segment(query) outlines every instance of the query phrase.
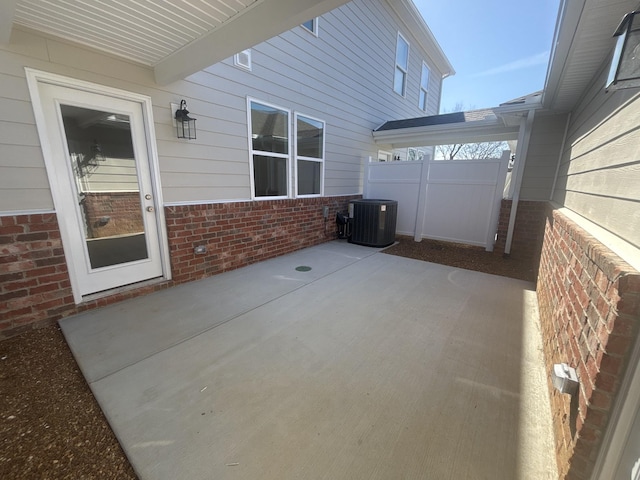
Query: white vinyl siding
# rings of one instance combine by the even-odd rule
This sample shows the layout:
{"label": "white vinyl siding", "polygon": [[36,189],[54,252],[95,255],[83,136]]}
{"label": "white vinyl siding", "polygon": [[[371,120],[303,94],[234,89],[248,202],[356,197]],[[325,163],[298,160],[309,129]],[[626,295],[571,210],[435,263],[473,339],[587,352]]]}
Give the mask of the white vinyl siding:
{"label": "white vinyl siding", "polygon": [[[425,114],[418,109],[419,67],[427,53],[410,33],[409,73],[407,80],[407,102],[389,88],[390,69],[395,59],[397,33],[401,22],[386,0],[354,0],[322,16],[322,35],[317,39],[299,27],[252,47],[252,74],[234,65],[233,57],[165,87],[155,85],[151,69],[101,54],[92,50],[16,28],[12,31],[12,43],[0,47],[0,212],[54,210],[24,71],[26,66],[150,96],[152,102],[163,197],[166,204],[203,203],[251,200],[252,192],[247,134],[248,129],[247,96],[322,120],[331,128],[325,133],[324,166],[324,196],[361,194],[363,163],[368,156],[376,157],[380,147],[372,141],[371,131],[387,120],[416,117]],[[177,140],[170,103],[178,103],[186,99],[191,114],[197,119],[198,135],[196,140],[184,141]],[[437,114],[442,75],[431,66],[427,114]]]}
{"label": "white vinyl siding", "polygon": [[567,114],[557,115],[540,115],[535,118],[529,143],[527,156],[520,194],[521,200],[533,200],[548,201],[550,197],[567,120]]}
{"label": "white vinyl siding", "polygon": [[429,69],[425,62],[422,63],[421,73],[420,88],[418,105],[421,110],[426,111],[428,106],[428,101],[429,79]]}
{"label": "white vinyl siding", "polygon": [[606,92],[603,87],[606,81],[607,70],[605,65],[598,73],[587,92],[582,96],[584,100],[573,111],[553,198],[558,203],[581,215],[599,226],[620,237],[640,249],[640,148],[640,131],[637,127],[640,116],[640,99],[637,95],[637,89],[631,89]]}
{"label": "white vinyl siding", "polygon": [[394,77],[393,88],[396,93],[404,97],[406,93],[408,71],[409,69],[409,52],[410,48],[409,44],[399,32],[397,38]]}
{"label": "white vinyl siding", "polygon": [[295,113],[294,127],[296,142],[296,196],[317,196],[322,195],[323,191],[324,177],[324,158],[326,125],[323,121],[301,114]]}

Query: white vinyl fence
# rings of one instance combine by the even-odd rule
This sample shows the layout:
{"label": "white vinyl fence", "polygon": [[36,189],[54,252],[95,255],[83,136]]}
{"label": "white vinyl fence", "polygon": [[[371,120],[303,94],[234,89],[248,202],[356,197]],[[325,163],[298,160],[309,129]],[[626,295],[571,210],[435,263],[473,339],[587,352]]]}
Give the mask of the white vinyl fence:
{"label": "white vinyl fence", "polygon": [[501,159],[479,160],[437,160],[382,162],[368,162],[365,172],[364,198],[398,200],[397,234],[410,235],[417,239],[428,238],[482,246],[490,252],[493,248],[510,153],[505,151]]}

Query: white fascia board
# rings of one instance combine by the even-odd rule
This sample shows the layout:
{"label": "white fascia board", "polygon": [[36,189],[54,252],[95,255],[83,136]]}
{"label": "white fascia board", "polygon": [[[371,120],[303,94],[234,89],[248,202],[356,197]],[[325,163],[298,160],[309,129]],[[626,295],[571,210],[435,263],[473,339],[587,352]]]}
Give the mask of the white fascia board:
{"label": "white fascia board", "polygon": [[456,73],[453,67],[431,31],[421,15],[411,0],[388,0],[389,4],[406,26],[409,32],[414,35],[419,42],[421,47],[425,50],[430,58],[441,74],[443,79]]}
{"label": "white fascia board", "polygon": [[549,61],[545,83],[542,98],[542,105],[548,109],[552,109],[555,100],[564,75],[565,68],[570,56],[574,41],[583,12],[585,8],[586,0],[561,0],[554,36],[552,44],[553,46]]}
{"label": "white fascia board", "polygon": [[244,10],[241,14],[173,53],[154,66],[155,81],[160,85],[165,85],[184,78],[244,50],[278,35],[299,25],[306,21],[346,4],[348,0],[264,0]]}
{"label": "white fascia board", "polygon": [[12,28],[14,16],[18,0],[3,0],[0,4],[0,45],[5,45],[9,44]]}
{"label": "white fascia board", "polygon": [[424,146],[443,145],[455,143],[470,143],[496,141],[504,141],[516,139],[518,135],[519,126],[509,127],[499,122],[491,121],[477,123],[478,125],[469,126],[468,124],[417,127],[377,132],[373,132],[374,142],[383,145],[392,145],[396,148],[412,146]]}

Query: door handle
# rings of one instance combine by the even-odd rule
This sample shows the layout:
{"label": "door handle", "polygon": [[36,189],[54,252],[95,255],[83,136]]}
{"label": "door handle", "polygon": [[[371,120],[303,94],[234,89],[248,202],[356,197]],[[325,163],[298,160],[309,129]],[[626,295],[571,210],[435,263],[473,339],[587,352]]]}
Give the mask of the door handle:
{"label": "door handle", "polygon": [[150,206],[146,207],[146,209],[148,212],[152,212],[154,211],[154,207]]}

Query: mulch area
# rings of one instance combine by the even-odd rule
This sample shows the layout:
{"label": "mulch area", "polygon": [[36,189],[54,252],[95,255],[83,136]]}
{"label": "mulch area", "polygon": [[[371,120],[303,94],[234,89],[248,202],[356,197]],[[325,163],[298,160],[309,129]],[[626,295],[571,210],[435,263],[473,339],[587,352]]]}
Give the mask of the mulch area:
{"label": "mulch area", "polygon": [[[4,480],[15,479],[111,479],[125,480],[137,478],[83,377],[57,325],[43,328],[0,342],[0,478]],[[397,244],[386,249],[385,253],[530,281],[534,281],[535,274],[530,261],[508,258],[486,252],[481,248],[427,240],[418,243],[407,237],[399,237]]]}
{"label": "mulch area", "polygon": [[531,259],[510,256],[506,258],[499,254],[485,251],[483,247],[431,240],[423,240],[417,243],[410,237],[396,237],[396,244],[385,249],[384,253],[471,270],[518,279],[535,282],[536,274]]}
{"label": "mulch area", "polygon": [[125,480],[137,478],[83,377],[57,325],[35,330],[0,342],[0,478],[4,480],[15,479],[113,479]]}

